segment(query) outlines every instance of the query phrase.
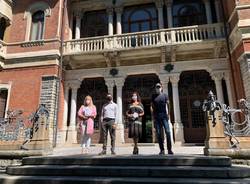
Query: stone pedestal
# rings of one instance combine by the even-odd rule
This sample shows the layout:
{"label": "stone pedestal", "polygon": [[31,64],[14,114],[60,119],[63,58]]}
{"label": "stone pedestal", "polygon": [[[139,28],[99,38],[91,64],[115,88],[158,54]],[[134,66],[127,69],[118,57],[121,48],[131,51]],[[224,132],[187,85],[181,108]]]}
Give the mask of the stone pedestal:
{"label": "stone pedestal", "polygon": [[205,142],[204,154],[207,155],[218,155],[219,151],[220,152],[223,154],[220,155],[226,155],[224,154],[224,149],[228,149],[230,148],[230,144],[227,138],[225,137],[224,132],[224,126],[222,122],[222,113],[221,111],[217,111],[215,112],[216,118],[216,124],[217,125],[213,126],[212,121],[212,116],[210,115],[208,115],[208,123],[206,128],[207,130],[207,136]]}

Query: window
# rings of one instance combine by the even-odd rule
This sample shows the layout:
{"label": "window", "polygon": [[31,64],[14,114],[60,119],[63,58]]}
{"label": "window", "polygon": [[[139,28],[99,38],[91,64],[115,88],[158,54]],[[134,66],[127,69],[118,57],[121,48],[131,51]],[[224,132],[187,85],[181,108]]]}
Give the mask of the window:
{"label": "window", "polygon": [[37,1],[37,2],[33,4],[25,11],[24,18],[25,19],[27,20],[26,31],[25,37],[25,41],[36,40],[40,40],[44,38],[45,26],[45,21],[47,17],[51,16],[51,10],[49,6],[46,2],[41,1]]}
{"label": "window", "polygon": [[4,18],[1,18],[0,21],[0,40],[3,40],[4,38],[4,34],[7,26],[6,21]]}
{"label": "window", "polygon": [[8,94],[8,90],[6,89],[2,89],[4,88],[0,89],[0,118],[4,118],[6,113],[7,102]]}
{"label": "window", "polygon": [[90,37],[107,35],[108,33],[108,19],[107,14],[105,10],[100,10],[102,11],[98,11],[86,12],[82,21],[82,25],[83,29],[81,29],[81,37]]}
{"label": "window", "polygon": [[158,29],[158,19],[156,7],[152,4],[153,5],[149,4],[150,5],[137,6],[129,7],[125,8],[122,20],[123,30],[124,33],[135,32],[145,31],[150,30]]}
{"label": "window", "polygon": [[204,5],[201,1],[194,0],[188,2],[180,0],[179,1],[175,1],[175,3],[173,6],[173,17],[174,27],[178,27],[196,25],[205,24],[206,22],[206,17]]}
{"label": "window", "polygon": [[44,11],[39,11],[35,12],[32,16],[31,31],[30,37],[30,40],[39,40],[43,39],[44,31]]}

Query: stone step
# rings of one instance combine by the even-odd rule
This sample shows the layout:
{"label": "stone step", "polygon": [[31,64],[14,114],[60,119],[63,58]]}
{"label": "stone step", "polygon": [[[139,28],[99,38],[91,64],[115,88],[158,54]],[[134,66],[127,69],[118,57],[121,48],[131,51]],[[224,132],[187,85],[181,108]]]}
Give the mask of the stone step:
{"label": "stone step", "polygon": [[0,175],[0,183],[3,184],[45,184],[43,183],[50,184],[105,184],[133,184],[137,183],[138,184],[167,184],[203,184],[248,184],[250,183],[250,179],[222,179],[200,178],[146,178],[140,178],[134,177],[136,178],[130,177],[132,178],[112,177],[82,177],[52,176],[54,177],[48,176],[18,176]]}
{"label": "stone step", "polygon": [[8,167],[6,173],[12,175],[21,175],[44,176],[75,176],[110,177],[162,177],[169,178],[173,177],[180,178],[240,178],[245,178],[250,177],[250,167],[245,166],[221,167],[215,167],[181,166],[134,166],[89,166],[67,165],[27,165],[23,166],[14,166]]}
{"label": "stone step", "polygon": [[52,157],[54,156],[48,157],[32,157],[24,158],[22,162],[23,165],[75,165],[110,166],[195,166],[218,167],[231,167],[231,158],[227,157],[218,157],[210,156],[212,157],[202,156],[162,156],[155,155],[149,156],[130,156],[132,155],[126,156],[86,156],[79,155],[75,156],[68,156]]}

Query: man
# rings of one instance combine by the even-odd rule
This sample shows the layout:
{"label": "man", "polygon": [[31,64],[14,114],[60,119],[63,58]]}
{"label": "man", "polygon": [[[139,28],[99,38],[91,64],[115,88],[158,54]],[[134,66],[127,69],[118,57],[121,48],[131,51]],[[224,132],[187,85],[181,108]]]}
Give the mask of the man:
{"label": "man", "polygon": [[109,132],[111,139],[111,154],[113,155],[117,154],[115,152],[115,134],[116,126],[117,122],[118,110],[117,104],[113,102],[113,98],[111,94],[107,94],[106,99],[107,99],[107,103],[103,106],[101,114],[101,125],[103,133],[103,141],[104,139],[103,145],[103,149],[101,153],[98,155],[104,155],[106,154],[107,146],[107,140],[108,132]]}
{"label": "man", "polygon": [[157,83],[155,87],[156,94],[153,94],[152,97],[152,104],[151,108],[154,120],[157,136],[160,149],[160,155],[164,155],[165,154],[164,147],[164,142],[162,138],[162,129],[163,127],[167,138],[167,144],[168,154],[173,154],[171,142],[171,135],[169,126],[168,122],[169,118],[168,111],[168,96],[164,93],[163,92],[163,88],[161,83]]}

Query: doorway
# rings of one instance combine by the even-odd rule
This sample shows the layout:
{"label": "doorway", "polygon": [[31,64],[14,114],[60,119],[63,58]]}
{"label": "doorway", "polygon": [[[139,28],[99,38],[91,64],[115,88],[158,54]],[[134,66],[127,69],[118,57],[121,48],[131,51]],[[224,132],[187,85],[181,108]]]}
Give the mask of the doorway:
{"label": "doorway", "polygon": [[142,75],[132,75],[127,77],[124,84],[123,91],[123,111],[125,122],[125,142],[131,142],[132,140],[133,139],[129,140],[128,138],[127,131],[128,133],[127,122],[128,122],[126,116],[125,117],[126,111],[128,106],[131,101],[131,96],[134,91],[138,92],[141,98],[142,103],[144,107],[144,110],[145,114],[142,119],[142,138],[138,141],[141,143],[152,143],[154,139],[153,136],[153,123],[151,115],[150,107],[151,103],[151,97],[154,91],[154,87],[156,83],[160,82],[160,81],[157,75],[153,74],[144,74]]}
{"label": "doorway", "polygon": [[201,70],[203,71],[191,71],[183,72],[180,77],[179,86],[180,103],[181,117],[182,122],[184,126],[184,138],[186,143],[204,143],[206,136],[206,118],[205,114],[202,109],[203,102],[207,97],[209,91],[211,90],[215,93],[215,85],[208,72]]}

